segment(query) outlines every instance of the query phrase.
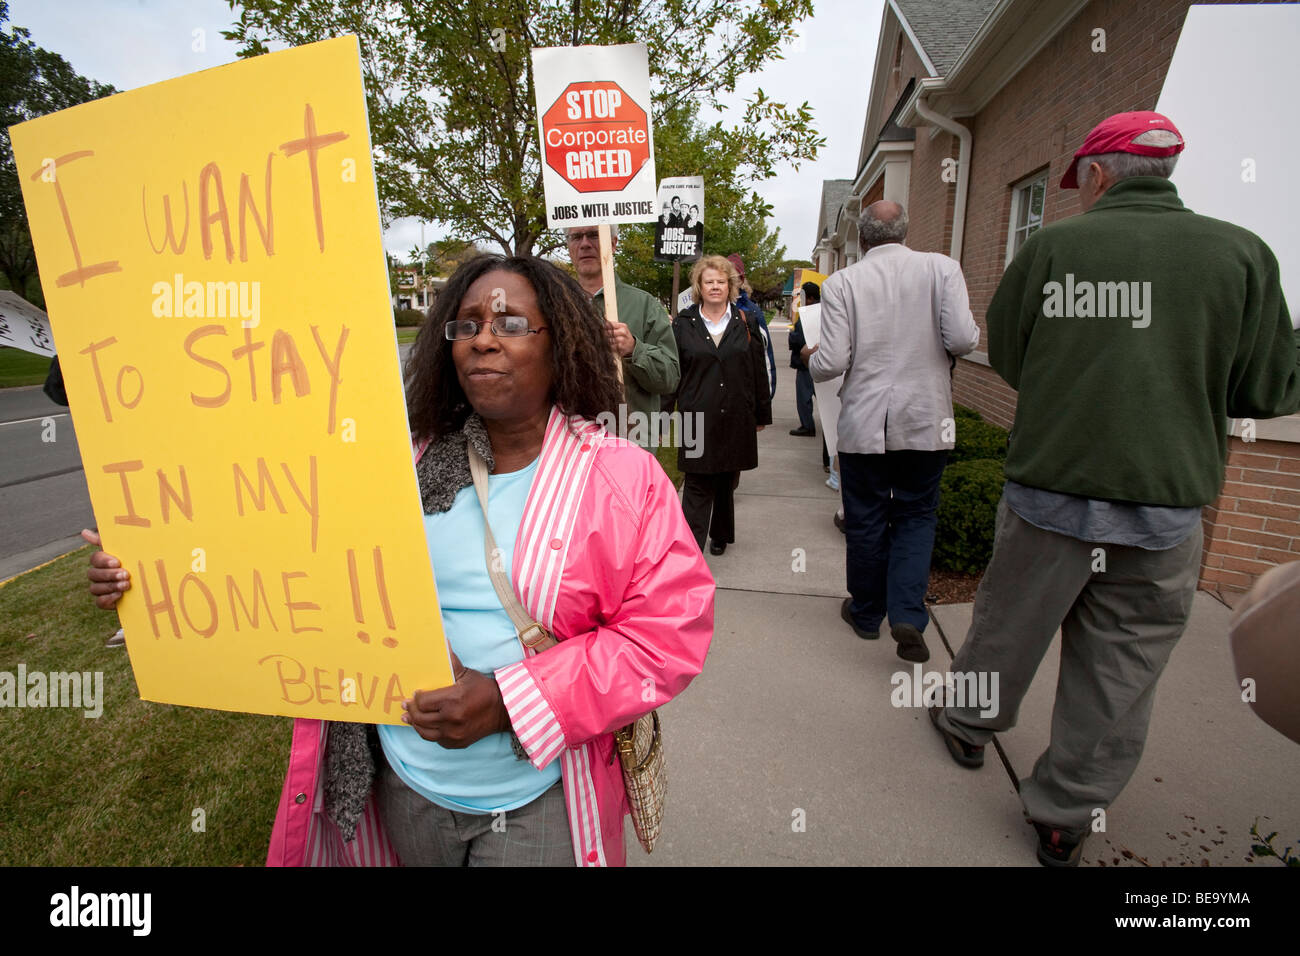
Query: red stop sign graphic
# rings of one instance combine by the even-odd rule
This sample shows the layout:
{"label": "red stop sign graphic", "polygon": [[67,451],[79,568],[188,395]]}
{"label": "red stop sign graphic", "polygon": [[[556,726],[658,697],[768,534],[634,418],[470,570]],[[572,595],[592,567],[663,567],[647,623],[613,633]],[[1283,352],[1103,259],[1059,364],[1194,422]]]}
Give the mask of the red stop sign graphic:
{"label": "red stop sign graphic", "polygon": [[545,162],[578,191],[582,193],[622,190],[650,158],[650,133],[647,113],[614,81],[586,81],[569,84],[541,119]]}

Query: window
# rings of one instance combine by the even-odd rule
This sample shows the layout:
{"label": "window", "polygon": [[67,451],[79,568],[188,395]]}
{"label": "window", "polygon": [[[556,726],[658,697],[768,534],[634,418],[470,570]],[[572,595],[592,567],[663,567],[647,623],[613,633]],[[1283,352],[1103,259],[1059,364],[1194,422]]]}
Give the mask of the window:
{"label": "window", "polygon": [[1045,170],[1031,178],[1013,186],[1009,236],[1007,246],[1006,263],[1008,266],[1027,238],[1040,228],[1043,222],[1044,201],[1047,184],[1047,171]]}

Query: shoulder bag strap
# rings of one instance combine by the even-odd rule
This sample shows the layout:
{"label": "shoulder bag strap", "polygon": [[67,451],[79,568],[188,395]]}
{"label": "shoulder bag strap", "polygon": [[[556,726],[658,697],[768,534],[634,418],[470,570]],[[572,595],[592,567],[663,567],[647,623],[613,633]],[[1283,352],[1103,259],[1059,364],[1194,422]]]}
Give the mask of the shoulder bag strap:
{"label": "shoulder bag strap", "polygon": [[466,442],[471,474],[484,518],[484,536],[486,565],[494,588],[502,605],[515,627],[520,640],[526,648],[534,653],[539,653],[558,643],[548,630],[526,612],[506,577],[499,562],[492,560],[497,548],[488,517],[488,472],[486,463],[470,442]]}

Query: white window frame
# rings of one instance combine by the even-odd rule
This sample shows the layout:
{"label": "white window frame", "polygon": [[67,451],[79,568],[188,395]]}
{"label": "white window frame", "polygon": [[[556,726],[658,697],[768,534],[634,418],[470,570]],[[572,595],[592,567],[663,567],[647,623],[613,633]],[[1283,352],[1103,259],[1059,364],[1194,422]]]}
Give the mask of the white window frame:
{"label": "white window frame", "polygon": [[[1047,183],[1049,170],[1044,169],[1039,172],[1017,183],[1012,186],[1012,201],[1007,240],[1004,268],[1010,265],[1017,251],[1026,239],[1045,224],[1046,198]],[[1025,205],[1032,193],[1032,188],[1040,182],[1043,188],[1043,214],[1036,225],[1028,224],[1019,227],[1018,223]]]}

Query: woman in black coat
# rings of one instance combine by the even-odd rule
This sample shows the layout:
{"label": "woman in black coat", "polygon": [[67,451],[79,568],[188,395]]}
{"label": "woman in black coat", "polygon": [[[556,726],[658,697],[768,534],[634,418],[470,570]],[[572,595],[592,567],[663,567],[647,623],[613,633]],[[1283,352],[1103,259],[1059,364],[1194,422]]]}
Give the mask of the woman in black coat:
{"label": "woman in black coat", "polygon": [[682,415],[697,414],[695,434],[703,436],[688,457],[685,445],[679,449],[678,466],[685,476],[682,509],[702,551],[706,535],[712,538],[710,553],[721,554],[734,539],[734,492],[741,471],[757,468],[757,432],[772,422],[763,338],[755,322],[734,305],[739,293],[739,278],[732,264],[720,256],[706,256],[697,262],[690,277],[697,304],[681,312],[672,323],[682,370],[675,403]]}

